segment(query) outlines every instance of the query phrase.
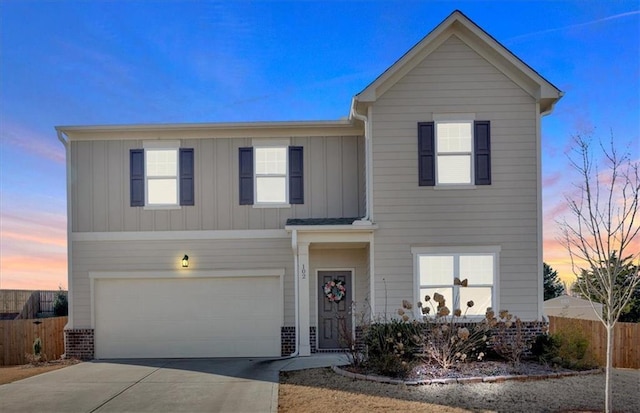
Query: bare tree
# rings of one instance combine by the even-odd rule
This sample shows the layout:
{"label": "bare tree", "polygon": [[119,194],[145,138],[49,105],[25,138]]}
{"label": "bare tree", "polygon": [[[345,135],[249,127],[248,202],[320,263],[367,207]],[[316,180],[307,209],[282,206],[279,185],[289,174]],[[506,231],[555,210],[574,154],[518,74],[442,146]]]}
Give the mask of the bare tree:
{"label": "bare tree", "polygon": [[640,182],[638,160],[632,160],[628,152],[621,153],[615,146],[612,136],[608,146],[599,144],[605,166],[604,170],[599,170],[590,139],[577,135],[573,152],[569,157],[571,165],[580,176],[580,182],[577,186],[577,196],[566,196],[571,216],[560,223],[563,231],[563,242],[570,256],[574,273],[578,278],[586,271],[593,275],[589,277],[582,277],[581,282],[576,284],[582,295],[592,302],[603,303],[603,314],[599,317],[607,332],[606,380],[605,389],[605,412],[612,412],[611,383],[612,354],[613,346],[613,329],[622,311],[630,300],[634,291],[640,282],[640,274],[627,274],[628,278],[621,289],[618,279],[625,271],[617,257],[631,256],[632,263],[640,257],[636,243],[640,228],[639,205]]}

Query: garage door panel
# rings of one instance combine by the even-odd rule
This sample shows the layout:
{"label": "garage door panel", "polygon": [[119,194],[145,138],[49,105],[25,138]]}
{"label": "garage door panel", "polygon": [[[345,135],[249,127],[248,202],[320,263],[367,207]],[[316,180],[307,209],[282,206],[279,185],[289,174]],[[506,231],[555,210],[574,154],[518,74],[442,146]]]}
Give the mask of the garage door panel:
{"label": "garage door panel", "polygon": [[237,357],[280,356],[280,328],[282,320],[282,295],[279,277],[238,277],[234,278],[156,279],[96,279],[94,286],[96,358],[192,357]]}

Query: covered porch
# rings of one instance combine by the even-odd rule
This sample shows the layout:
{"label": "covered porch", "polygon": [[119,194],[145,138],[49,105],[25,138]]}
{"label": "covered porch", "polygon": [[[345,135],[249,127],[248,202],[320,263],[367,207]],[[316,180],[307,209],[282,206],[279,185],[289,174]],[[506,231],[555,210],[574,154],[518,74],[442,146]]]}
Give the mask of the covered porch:
{"label": "covered porch", "polygon": [[370,319],[373,306],[373,270],[374,232],[377,226],[368,221],[362,221],[357,218],[335,218],[333,219],[289,219],[285,228],[291,235],[294,259],[295,319],[295,349],[292,354],[302,356],[308,356],[315,352],[334,351],[345,347],[348,340],[355,340],[357,333],[357,326]]}

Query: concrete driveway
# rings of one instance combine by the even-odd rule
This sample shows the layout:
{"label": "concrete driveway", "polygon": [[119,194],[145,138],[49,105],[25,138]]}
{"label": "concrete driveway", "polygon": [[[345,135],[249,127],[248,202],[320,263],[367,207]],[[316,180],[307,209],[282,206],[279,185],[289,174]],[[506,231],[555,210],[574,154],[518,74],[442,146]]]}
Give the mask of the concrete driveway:
{"label": "concrete driveway", "polygon": [[333,353],[286,359],[187,359],[115,360],[86,362],[0,386],[0,413],[19,412],[231,412],[277,412],[279,372],[349,364],[346,355]]}
{"label": "concrete driveway", "polygon": [[181,359],[177,360],[149,360],[95,361],[82,363],[16,382],[0,386],[0,412],[6,413],[11,412],[277,412],[277,406],[279,369],[292,361],[255,359]]}

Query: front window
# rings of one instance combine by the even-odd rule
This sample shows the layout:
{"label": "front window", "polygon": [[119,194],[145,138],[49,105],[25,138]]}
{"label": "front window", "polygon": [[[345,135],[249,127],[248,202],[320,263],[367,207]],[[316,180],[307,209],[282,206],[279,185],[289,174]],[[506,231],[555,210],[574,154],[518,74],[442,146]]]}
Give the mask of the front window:
{"label": "front window", "polygon": [[147,149],[145,158],[146,162],[147,196],[147,205],[178,205],[178,149]]}
{"label": "front window", "polygon": [[287,203],[287,147],[255,147],[255,178],[256,204],[283,204]]}
{"label": "front window", "polygon": [[472,169],[473,149],[472,122],[448,122],[436,122],[437,180],[437,184],[472,184]]}
{"label": "front window", "polygon": [[[426,248],[414,250],[417,274],[416,275],[419,293],[418,300],[424,302],[425,295],[432,297],[437,293],[443,295],[450,310],[461,309],[468,316],[483,316],[487,308],[496,306],[496,299],[494,290],[497,277],[497,248],[480,248],[475,251],[467,248],[455,249]],[[474,305],[466,311],[468,301],[473,301]],[[457,278],[460,282],[454,282]]]}

